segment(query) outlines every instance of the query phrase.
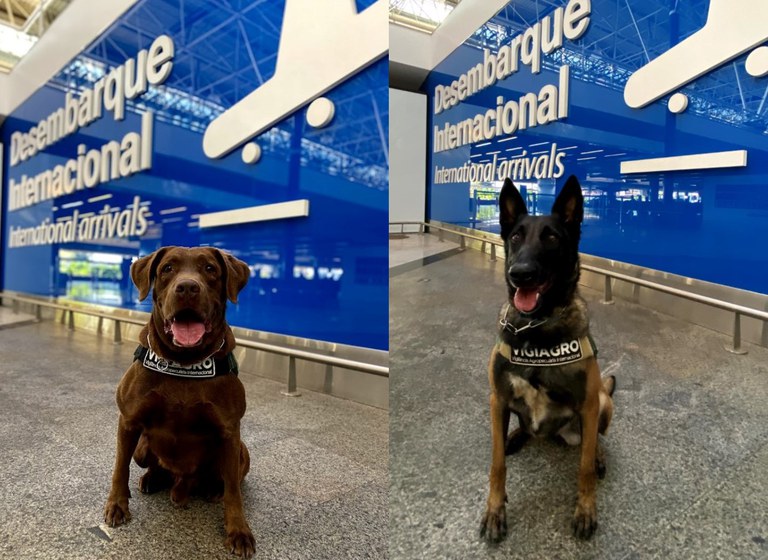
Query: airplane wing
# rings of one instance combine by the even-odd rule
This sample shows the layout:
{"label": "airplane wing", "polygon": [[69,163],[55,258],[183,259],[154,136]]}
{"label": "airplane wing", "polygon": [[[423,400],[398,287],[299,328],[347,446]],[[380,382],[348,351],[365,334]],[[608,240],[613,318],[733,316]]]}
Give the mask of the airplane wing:
{"label": "airplane wing", "polygon": [[355,0],[311,0],[312,8],[300,0],[286,0],[286,5],[275,73],[273,77],[210,123],[203,136],[203,150],[209,158],[219,158],[263,132],[285,117],[342,82],[348,77],[379,58],[388,51],[388,6],[386,0],[379,0],[361,13],[357,13]]}
{"label": "airplane wing", "polygon": [[768,40],[768,0],[741,0],[737,3],[730,0],[711,0],[706,23],[702,29],[636,71],[626,83],[624,94],[625,103],[632,108],[641,108],[671,92],[683,87],[692,81]]}

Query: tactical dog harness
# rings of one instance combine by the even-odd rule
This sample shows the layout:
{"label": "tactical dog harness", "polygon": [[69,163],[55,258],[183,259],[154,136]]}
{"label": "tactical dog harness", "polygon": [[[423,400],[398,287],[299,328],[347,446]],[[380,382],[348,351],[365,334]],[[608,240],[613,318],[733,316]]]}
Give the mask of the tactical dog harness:
{"label": "tactical dog harness", "polygon": [[512,345],[501,340],[497,341],[497,352],[512,364],[543,367],[564,365],[582,361],[597,355],[597,350],[591,337],[587,335],[573,340],[562,342],[551,347],[536,347],[528,345]]}
{"label": "tactical dog harness", "polygon": [[[597,355],[597,348],[590,334],[568,341],[564,341],[549,347],[538,347],[525,344],[516,345],[505,342],[499,335],[496,346],[498,353],[511,363],[519,365],[545,367],[569,364],[584,360]],[[509,330],[515,335],[523,331],[538,327],[549,321],[549,318],[537,320],[531,320],[527,325],[517,328],[506,320],[510,304],[506,303],[499,324],[503,330]]]}
{"label": "tactical dog harness", "polygon": [[[140,344],[134,352],[134,361],[140,360],[145,368],[168,375],[185,378],[202,379],[233,373],[237,376],[239,372],[237,361],[232,351],[222,358],[213,358],[213,354],[198,363],[186,365],[161,357],[150,348],[147,348]],[[223,346],[224,340],[222,344],[214,354]]]}

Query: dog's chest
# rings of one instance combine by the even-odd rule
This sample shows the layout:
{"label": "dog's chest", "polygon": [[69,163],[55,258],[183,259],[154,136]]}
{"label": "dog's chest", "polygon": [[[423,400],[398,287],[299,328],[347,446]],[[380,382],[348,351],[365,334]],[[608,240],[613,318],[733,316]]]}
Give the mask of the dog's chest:
{"label": "dog's chest", "polygon": [[217,453],[221,443],[225,438],[225,429],[220,420],[216,417],[214,409],[207,403],[191,404],[170,400],[162,403],[158,402],[156,408],[143,419],[143,430],[150,448],[160,460],[164,467],[173,471],[184,472],[194,470],[206,457]]}
{"label": "dog's chest", "polygon": [[236,378],[219,378],[208,380],[185,380],[157,374],[153,372],[151,378],[155,383],[134,394],[135,401],[142,403],[132,418],[141,425],[143,431],[149,438],[150,445],[158,455],[178,455],[184,450],[214,448],[234,430],[240,415],[234,410],[244,409],[241,392],[226,389],[231,385],[237,385]]}
{"label": "dog's chest", "polygon": [[519,417],[525,429],[534,435],[548,436],[553,435],[576,416],[577,410],[582,400],[583,388],[583,376],[575,367],[543,368],[507,367],[503,372],[509,406]]}

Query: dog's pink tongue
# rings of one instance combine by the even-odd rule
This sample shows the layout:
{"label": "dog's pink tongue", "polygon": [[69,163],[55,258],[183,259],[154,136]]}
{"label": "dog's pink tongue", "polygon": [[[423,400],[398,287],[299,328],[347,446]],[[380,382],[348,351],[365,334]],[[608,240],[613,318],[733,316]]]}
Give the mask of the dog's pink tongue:
{"label": "dog's pink tongue", "polygon": [[195,346],[200,342],[205,332],[205,324],[201,322],[194,322],[174,321],[171,325],[171,329],[173,334],[175,343],[180,346],[187,347]]}
{"label": "dog's pink tongue", "polygon": [[529,312],[535,309],[538,301],[538,293],[536,289],[531,289],[517,288],[514,297],[514,304],[517,309],[522,312],[525,313]]}

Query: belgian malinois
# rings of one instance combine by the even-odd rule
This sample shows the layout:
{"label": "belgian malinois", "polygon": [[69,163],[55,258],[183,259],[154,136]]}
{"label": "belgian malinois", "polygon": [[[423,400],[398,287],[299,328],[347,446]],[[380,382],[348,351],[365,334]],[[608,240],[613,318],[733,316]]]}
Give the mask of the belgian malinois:
{"label": "belgian malinois", "polygon": [[[578,483],[578,499],[572,523],[574,534],[581,539],[589,539],[597,528],[596,479],[605,475],[604,453],[598,442],[598,432],[605,435],[613,414],[612,395],[615,383],[614,376],[601,380],[596,357],[596,349],[590,335],[586,303],[579,295],[577,285],[580,273],[578,247],[583,216],[583,197],[578,180],[572,175],[566,182],[548,216],[529,216],[523,199],[511,180],[505,180],[499,199],[501,235],[505,245],[505,276],[509,299],[502,309],[499,318],[498,340],[492,351],[489,364],[492,458],[489,495],[479,534],[494,543],[506,537],[506,456],[519,450],[531,436],[560,437],[571,445],[582,444]],[[510,413],[517,415],[519,427],[508,434]]]}

